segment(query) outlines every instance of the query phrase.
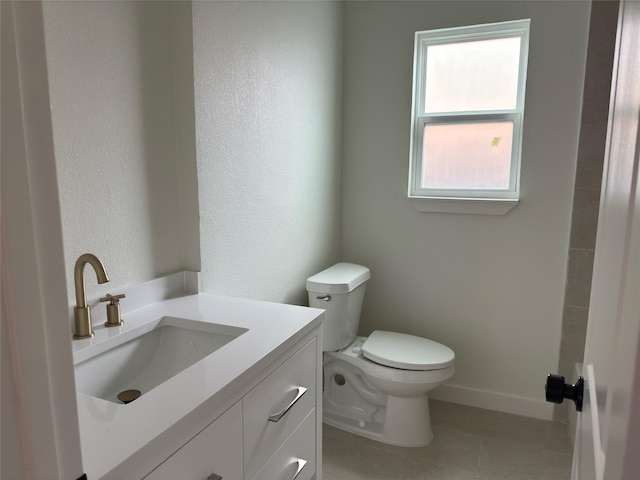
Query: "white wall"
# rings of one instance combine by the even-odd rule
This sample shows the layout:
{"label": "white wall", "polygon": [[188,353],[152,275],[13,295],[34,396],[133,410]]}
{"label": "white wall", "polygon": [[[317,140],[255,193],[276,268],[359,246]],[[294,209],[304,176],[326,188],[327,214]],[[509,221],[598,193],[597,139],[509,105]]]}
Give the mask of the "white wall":
{"label": "white wall", "polygon": [[[189,55],[191,31],[189,5],[160,2],[45,2],[44,10],[69,297],[72,304],[72,265],[79,254],[89,250],[102,258],[113,281],[97,288],[89,273],[87,287],[90,296],[184,268],[201,269],[206,292],[305,304],[304,279],[340,259],[363,263],[373,269],[363,313],[362,334],[381,327],[423,335],[450,345],[457,353],[457,373],[451,384],[477,394],[480,402],[518,396],[537,409],[545,374],[557,366],[570,214],[589,8],[589,2],[196,2],[193,6],[193,57]],[[406,200],[413,35],[415,30],[523,18],[532,17],[532,27],[520,205],[503,217],[418,213]],[[195,108],[191,114],[189,64],[193,60]]]}
{"label": "white wall", "polygon": [[[45,2],[44,9],[56,153],[60,183],[69,301],[74,304],[72,270],[76,257],[89,250],[103,260],[112,282],[98,287],[91,272],[86,273],[88,298],[181,269],[202,270],[205,291],[298,303],[305,303],[304,278],[339,259],[341,112],[341,5],[331,2],[199,2],[194,5],[193,25],[190,2]],[[198,129],[198,168],[196,173],[195,125]],[[198,109],[194,112],[194,74]]]}
{"label": "white wall", "polygon": [[[119,286],[142,282],[185,268],[199,270],[198,220],[193,121],[193,89],[189,71],[174,73],[172,48],[179,53],[176,65],[190,68],[190,4],[172,6],[171,2],[43,2],[57,168],[59,177],[65,257],[70,305],[75,303],[73,284],[73,265],[79,254],[94,252],[104,263],[112,282],[97,288],[95,277],[87,268],[87,290],[89,298],[105,292],[117,293]],[[179,105],[174,108],[174,93]]]}
{"label": "white wall", "polygon": [[195,105],[202,257],[203,289],[208,292],[294,303],[306,303],[305,278],[339,259],[340,174],[342,6],[335,2],[195,2],[193,6]]}
{"label": "white wall", "polygon": [[[345,109],[344,120],[343,259],[368,265],[372,271],[364,306],[361,333],[366,334],[375,329],[389,329],[425,336],[448,345],[456,352],[456,374],[449,386],[433,393],[438,397],[539,416],[550,415],[551,409],[543,403],[543,387],[546,373],[556,371],[558,359],[572,194],[576,157],[590,2],[475,2],[347,2],[345,9]],[[522,161],[521,204],[504,216],[419,213],[406,199],[410,128],[413,34],[417,30],[519,19],[532,18]]]}

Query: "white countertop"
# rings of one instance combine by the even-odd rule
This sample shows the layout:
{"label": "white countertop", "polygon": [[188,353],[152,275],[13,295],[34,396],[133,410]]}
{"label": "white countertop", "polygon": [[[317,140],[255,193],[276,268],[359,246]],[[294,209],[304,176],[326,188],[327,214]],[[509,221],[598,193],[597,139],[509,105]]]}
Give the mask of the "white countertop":
{"label": "white countertop", "polygon": [[165,316],[170,316],[240,327],[248,331],[216,351],[142,396],[131,404],[121,405],[79,393],[77,397],[84,471],[91,480],[99,479],[181,419],[206,402],[214,402],[238,385],[237,380],[244,378],[248,381],[261,364],[268,364],[322,323],[324,310],[311,308],[204,294],[192,294],[177,298],[159,301],[123,315],[125,325],[117,328],[96,327],[94,339],[73,341],[75,363],[86,354],[86,349],[101,349],[100,345],[109,338]]}

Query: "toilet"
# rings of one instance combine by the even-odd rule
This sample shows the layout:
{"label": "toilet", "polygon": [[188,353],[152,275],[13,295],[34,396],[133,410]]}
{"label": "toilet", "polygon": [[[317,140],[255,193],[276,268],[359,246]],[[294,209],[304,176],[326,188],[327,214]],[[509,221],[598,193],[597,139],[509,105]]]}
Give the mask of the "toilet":
{"label": "toilet", "polygon": [[339,263],[308,278],[306,284],[310,306],[327,310],[323,324],[323,422],[338,428],[391,445],[411,447],[424,446],[431,443],[433,436],[431,426],[427,393],[453,376],[455,353],[448,347],[427,339],[407,334],[376,330],[367,337],[357,336],[358,325],[367,281],[371,278],[367,267],[350,263]]}

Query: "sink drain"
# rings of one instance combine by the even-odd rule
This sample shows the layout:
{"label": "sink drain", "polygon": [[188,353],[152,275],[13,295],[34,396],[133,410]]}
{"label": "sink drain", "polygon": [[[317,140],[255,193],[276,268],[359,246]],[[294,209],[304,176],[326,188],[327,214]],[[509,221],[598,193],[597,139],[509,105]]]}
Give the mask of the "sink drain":
{"label": "sink drain", "polygon": [[120,392],[117,396],[117,398],[125,404],[127,404],[135,400],[141,396],[141,391],[134,389],[130,389],[132,390],[127,390]]}

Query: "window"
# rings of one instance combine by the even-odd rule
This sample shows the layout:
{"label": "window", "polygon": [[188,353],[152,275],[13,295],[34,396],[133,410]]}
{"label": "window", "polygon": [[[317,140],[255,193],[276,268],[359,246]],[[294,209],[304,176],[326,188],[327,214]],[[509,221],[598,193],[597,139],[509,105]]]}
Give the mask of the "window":
{"label": "window", "polygon": [[415,37],[413,97],[409,197],[424,200],[447,200],[459,203],[481,201],[513,206],[518,202],[520,159],[528,46],[529,20],[509,22],[417,32]]}

